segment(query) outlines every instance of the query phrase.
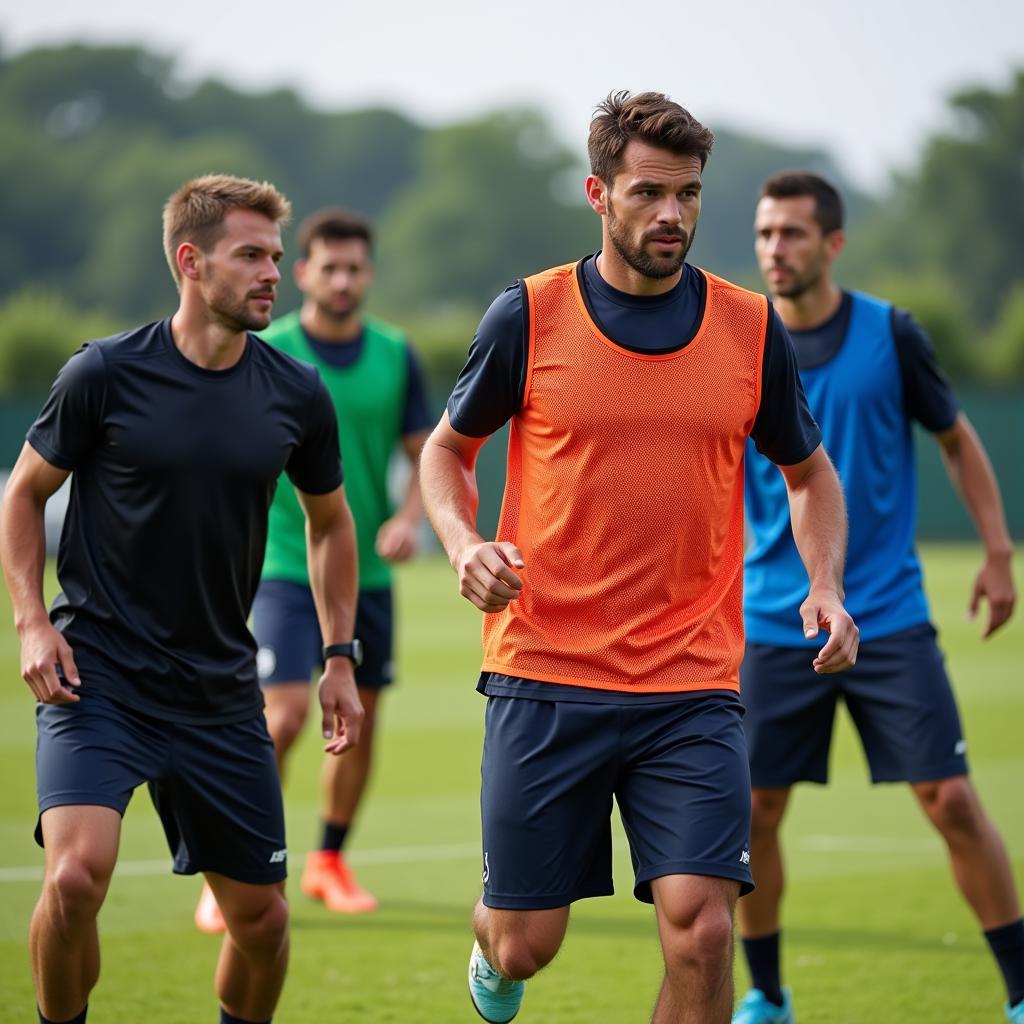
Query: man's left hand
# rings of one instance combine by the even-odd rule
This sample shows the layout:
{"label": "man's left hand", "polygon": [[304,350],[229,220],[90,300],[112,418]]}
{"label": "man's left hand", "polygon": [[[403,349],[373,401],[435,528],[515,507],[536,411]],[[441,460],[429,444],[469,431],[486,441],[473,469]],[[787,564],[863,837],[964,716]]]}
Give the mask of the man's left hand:
{"label": "man's left hand", "polygon": [[319,683],[319,698],[322,710],[322,729],[324,738],[328,741],[323,748],[328,754],[340,755],[358,743],[364,712],[355,682],[352,662],[346,657],[333,657],[327,660],[324,672]]}
{"label": "man's left hand", "polygon": [[855,664],[859,645],[859,629],[845,608],[839,595],[833,591],[816,590],[812,588],[800,609],[804,634],[809,639],[817,636],[821,629],[825,629],[831,636],[812,662],[812,666],[818,674],[829,674],[847,670]]}
{"label": "man's left hand", "polygon": [[379,529],[376,537],[375,548],[378,555],[385,560],[392,563],[405,562],[416,554],[418,545],[417,526],[398,516],[394,516],[383,523]]}
{"label": "man's left hand", "polygon": [[987,600],[989,605],[988,621],[982,634],[982,639],[986,639],[999,629],[1013,614],[1016,598],[1011,566],[1012,555],[989,555],[974,581],[969,609],[969,616],[972,620],[976,615],[982,600]]}

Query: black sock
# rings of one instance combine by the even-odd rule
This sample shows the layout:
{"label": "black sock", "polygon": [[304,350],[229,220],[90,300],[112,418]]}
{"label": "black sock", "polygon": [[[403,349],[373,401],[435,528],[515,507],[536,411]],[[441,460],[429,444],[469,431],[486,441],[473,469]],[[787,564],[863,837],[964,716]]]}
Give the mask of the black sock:
{"label": "black sock", "polygon": [[322,837],[320,846],[320,850],[340,852],[346,839],[349,829],[349,825],[335,825],[325,821],[323,824]]}
{"label": "black sock", "polygon": [[219,1024],[271,1024],[270,1018],[265,1022],[256,1022],[246,1021],[230,1014],[221,1006]]}
{"label": "black sock", "polygon": [[784,999],[781,988],[780,955],[780,940],[781,932],[778,931],[770,935],[749,939],[743,937],[742,942],[752,981],[752,985],[763,992],[768,1001],[777,1006],[783,1006]]}
{"label": "black sock", "polygon": [[41,1010],[37,1009],[40,1024],[85,1024],[87,1016],[88,1007],[87,1004],[80,1013],[74,1017],[66,1021],[58,1022],[44,1016]]}
{"label": "black sock", "polygon": [[1012,1008],[1024,999],[1024,917],[1011,924],[985,931],[984,935],[1003,975],[1008,994],[1008,1003]]}

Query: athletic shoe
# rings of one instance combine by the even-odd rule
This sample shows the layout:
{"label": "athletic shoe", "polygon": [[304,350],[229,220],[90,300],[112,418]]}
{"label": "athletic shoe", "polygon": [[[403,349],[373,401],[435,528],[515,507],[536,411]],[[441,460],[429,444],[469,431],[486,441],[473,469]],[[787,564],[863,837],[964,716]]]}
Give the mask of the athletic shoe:
{"label": "athletic shoe", "polygon": [[478,943],[475,941],[469,962],[468,975],[469,992],[474,1007],[481,1018],[491,1024],[505,1024],[513,1019],[518,1012],[522,1001],[525,985],[524,981],[515,981],[505,978],[493,969],[484,956]]}
{"label": "athletic shoe", "polygon": [[795,1017],[793,1012],[790,991],[783,988],[784,1004],[780,1007],[769,1001],[761,990],[752,987],[741,1001],[732,1018],[732,1024],[795,1024]]}
{"label": "athletic shoe", "polygon": [[208,883],[204,882],[202,892],[194,914],[194,923],[199,930],[209,934],[219,934],[225,932],[226,928],[225,920],[214,895]]}
{"label": "athletic shoe", "polygon": [[354,875],[339,852],[328,850],[311,851],[307,856],[301,883],[301,890],[311,898],[322,900],[329,910],[338,913],[356,914],[374,912],[378,907],[378,901],[357,883]]}
{"label": "athletic shoe", "polygon": [[1024,999],[1023,999],[1012,1007],[1007,1004],[1005,1008],[1007,1019],[1011,1024],[1024,1024]]}

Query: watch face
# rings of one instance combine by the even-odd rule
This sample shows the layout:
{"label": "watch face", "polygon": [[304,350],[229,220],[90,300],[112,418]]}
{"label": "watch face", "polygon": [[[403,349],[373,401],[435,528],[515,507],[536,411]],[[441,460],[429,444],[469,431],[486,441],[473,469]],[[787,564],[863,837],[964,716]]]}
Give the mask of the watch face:
{"label": "watch face", "polygon": [[351,643],[352,655],[352,661],[356,667],[362,665],[363,661],[363,646],[361,640],[357,638],[354,638]]}

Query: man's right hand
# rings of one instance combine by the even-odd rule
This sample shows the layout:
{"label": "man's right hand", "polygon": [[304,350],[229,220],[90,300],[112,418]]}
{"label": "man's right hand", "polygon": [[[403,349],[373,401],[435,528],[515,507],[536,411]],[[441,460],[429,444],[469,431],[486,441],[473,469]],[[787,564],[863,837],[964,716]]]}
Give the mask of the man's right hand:
{"label": "man's right hand", "polygon": [[[46,620],[21,629],[21,674],[40,703],[58,705],[78,702],[80,698],[72,689],[80,686],[80,680],[71,649],[60,632]],[[59,665],[61,675],[56,671]]]}
{"label": "man's right hand", "polygon": [[519,597],[524,581],[514,570],[523,569],[525,565],[521,551],[511,542],[482,542],[469,545],[460,554],[454,564],[460,583],[460,593],[476,607],[486,613],[499,612]]}

